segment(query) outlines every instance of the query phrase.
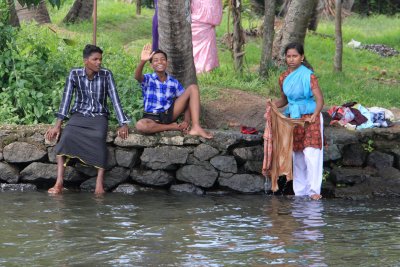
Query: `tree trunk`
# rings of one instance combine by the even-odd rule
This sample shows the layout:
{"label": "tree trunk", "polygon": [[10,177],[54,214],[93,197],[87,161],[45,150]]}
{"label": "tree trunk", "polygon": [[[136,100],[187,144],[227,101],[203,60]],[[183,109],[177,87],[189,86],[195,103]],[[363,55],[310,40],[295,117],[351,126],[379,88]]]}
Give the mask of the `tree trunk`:
{"label": "tree trunk", "polygon": [[9,22],[11,26],[16,27],[20,27],[20,23],[19,20],[15,7],[15,2],[12,0],[7,0],[8,4],[9,12]]}
{"label": "tree trunk", "polygon": [[309,30],[316,31],[317,29],[318,24],[319,20],[321,14],[324,9],[325,5],[325,1],[321,0],[319,0],[318,3],[313,11],[308,28]]}
{"label": "tree trunk", "polygon": [[243,47],[245,42],[244,37],[244,32],[241,23],[241,12],[242,0],[232,0],[232,4],[233,26],[233,54],[235,70],[239,72],[242,72],[243,68],[243,57],[245,53],[243,49]]}
{"label": "tree trunk", "polygon": [[30,6],[29,8],[25,5],[26,6],[21,6],[21,5],[18,1],[14,1],[15,5],[15,8],[19,21],[31,21],[35,20],[38,24],[51,23],[51,21],[46,5],[45,0],[41,0],[39,4],[36,6]]}
{"label": "tree trunk", "polygon": [[342,11],[342,0],[336,0],[335,13],[335,33],[336,47],[334,61],[334,70],[340,72],[342,71],[342,54],[343,50],[342,31]]}
{"label": "tree trunk", "polygon": [[63,23],[74,23],[86,20],[90,20],[92,16],[93,10],[93,1],[91,0],[75,0],[74,4],[73,5],[66,16],[63,21]]}
{"label": "tree trunk", "polygon": [[136,15],[141,15],[141,0],[136,0]]}
{"label": "tree trunk", "polygon": [[349,11],[350,12],[352,8],[352,7],[354,4],[355,0],[344,0],[342,4],[342,8],[343,8]]}
{"label": "tree trunk", "polygon": [[271,66],[272,58],[272,50],[274,34],[275,9],[276,0],[265,0],[265,7],[263,29],[263,46],[260,64],[260,68],[259,73],[260,77],[264,78],[268,76],[269,67]]}
{"label": "tree trunk", "polygon": [[292,0],[289,6],[288,11],[285,17],[284,24],[282,28],[278,33],[275,38],[273,46],[273,57],[279,65],[283,65],[284,61],[284,50],[287,44],[292,42],[296,42],[304,44],[304,41],[306,33],[313,11],[318,3],[318,0]]}
{"label": "tree trunk", "polygon": [[193,56],[192,36],[191,31],[190,6],[190,0],[158,0],[158,10],[159,44],[160,49],[166,52],[168,56],[168,72],[178,79],[183,86],[187,87],[192,84],[197,84],[197,79]]}

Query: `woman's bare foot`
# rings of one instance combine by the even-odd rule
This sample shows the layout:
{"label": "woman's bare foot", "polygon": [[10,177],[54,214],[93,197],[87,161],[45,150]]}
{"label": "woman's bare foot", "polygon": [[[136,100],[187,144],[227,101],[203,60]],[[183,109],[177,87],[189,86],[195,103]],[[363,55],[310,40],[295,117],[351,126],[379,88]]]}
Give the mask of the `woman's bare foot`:
{"label": "woman's bare foot", "polygon": [[96,187],[95,190],[95,194],[97,195],[101,195],[105,194],[105,191],[103,187]]}
{"label": "woman's bare foot", "polygon": [[206,131],[202,128],[200,126],[194,125],[188,133],[190,135],[199,136],[204,138],[209,139],[213,138],[213,135],[210,133]]}
{"label": "woman's bare foot", "polygon": [[53,194],[58,194],[62,193],[63,189],[63,186],[61,185],[57,185],[56,183],[56,185],[49,189],[48,188],[48,193]]}
{"label": "woman's bare foot", "polygon": [[318,200],[322,198],[322,195],[318,194],[314,194],[309,197],[314,200]]}

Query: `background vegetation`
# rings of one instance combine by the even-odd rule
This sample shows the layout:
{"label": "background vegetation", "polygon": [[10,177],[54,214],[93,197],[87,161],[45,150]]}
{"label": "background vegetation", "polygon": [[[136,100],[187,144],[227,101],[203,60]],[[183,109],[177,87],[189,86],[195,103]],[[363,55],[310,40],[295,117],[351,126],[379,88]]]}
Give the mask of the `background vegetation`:
{"label": "background vegetation", "polygon": [[[58,108],[65,80],[70,68],[82,65],[82,47],[92,40],[92,25],[88,22],[71,25],[60,24],[72,3],[72,0],[65,0],[60,10],[48,6],[53,24],[39,27],[33,24],[23,24],[19,31],[10,27],[0,21],[0,122],[24,124],[41,123],[51,123]],[[367,106],[400,107],[400,78],[399,57],[384,58],[370,51],[344,47],[343,73],[335,73],[333,69],[334,41],[334,21],[321,21],[316,32],[308,33],[305,43],[307,57],[314,67],[324,94],[327,105],[340,104],[349,101],[357,101]],[[139,59],[140,52],[144,44],[151,41],[151,20],[154,10],[143,8],[140,16],[135,16],[135,6],[116,1],[98,0],[98,43],[105,51],[103,65],[113,71],[124,108],[133,121],[141,116],[142,109],[140,88],[133,78],[133,72]],[[278,95],[277,77],[282,70],[274,69],[269,79],[263,79],[258,76],[258,67],[261,55],[261,36],[247,37],[245,61],[245,70],[241,76],[234,72],[231,54],[223,39],[228,30],[228,13],[225,9],[223,22],[217,29],[220,63],[220,67],[212,72],[200,75],[199,80],[203,101],[218,98],[220,89],[230,88],[243,90],[258,94],[262,97],[273,97]],[[384,44],[400,50],[400,16],[371,15],[367,17],[354,15],[344,20],[343,31],[345,44],[354,39],[365,44]],[[253,14],[248,7],[243,20],[244,29],[257,29],[261,23],[261,18]]]}

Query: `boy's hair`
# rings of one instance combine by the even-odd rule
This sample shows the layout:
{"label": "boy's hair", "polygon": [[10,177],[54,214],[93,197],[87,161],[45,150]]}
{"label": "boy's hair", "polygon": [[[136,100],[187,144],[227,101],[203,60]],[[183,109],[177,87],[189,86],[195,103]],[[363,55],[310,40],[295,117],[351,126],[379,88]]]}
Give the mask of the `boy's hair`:
{"label": "boy's hair", "polygon": [[90,57],[92,53],[98,53],[103,54],[103,51],[97,46],[89,44],[87,44],[83,50],[83,58],[86,59]]}
{"label": "boy's hair", "polygon": [[[156,54],[161,53],[164,55],[166,60],[168,59],[167,56],[166,52],[165,52],[160,49],[158,49],[154,51],[154,55],[153,56]],[[151,64],[152,62],[152,58],[148,61],[150,61]]]}

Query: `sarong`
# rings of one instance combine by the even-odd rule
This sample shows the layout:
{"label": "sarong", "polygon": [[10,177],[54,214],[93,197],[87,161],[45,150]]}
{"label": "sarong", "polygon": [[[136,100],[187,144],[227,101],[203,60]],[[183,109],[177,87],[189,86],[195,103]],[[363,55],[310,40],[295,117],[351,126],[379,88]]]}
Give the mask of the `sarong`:
{"label": "sarong", "polygon": [[105,168],[107,164],[107,152],[106,141],[108,125],[108,118],[105,116],[85,116],[79,113],[72,114],[70,119],[62,132],[61,137],[55,148],[56,155],[60,155],[68,158],[75,158],[80,160],[84,164],[93,166],[99,168]]}

